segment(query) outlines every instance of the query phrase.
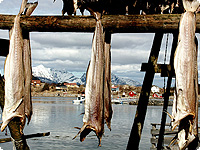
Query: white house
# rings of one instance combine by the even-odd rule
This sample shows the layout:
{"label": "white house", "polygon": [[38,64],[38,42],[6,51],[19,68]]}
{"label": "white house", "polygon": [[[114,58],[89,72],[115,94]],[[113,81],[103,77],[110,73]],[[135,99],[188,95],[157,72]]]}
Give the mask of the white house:
{"label": "white house", "polygon": [[157,86],[153,85],[151,89],[151,92],[155,93],[159,93],[160,92],[160,88]]}

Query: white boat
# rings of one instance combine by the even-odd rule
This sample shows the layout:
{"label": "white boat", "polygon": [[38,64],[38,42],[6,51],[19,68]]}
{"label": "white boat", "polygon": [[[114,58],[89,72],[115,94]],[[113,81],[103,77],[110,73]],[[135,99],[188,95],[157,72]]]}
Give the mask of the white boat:
{"label": "white boat", "polygon": [[72,103],[75,104],[81,104],[85,102],[85,97],[83,96],[78,96],[76,100],[72,100]]}

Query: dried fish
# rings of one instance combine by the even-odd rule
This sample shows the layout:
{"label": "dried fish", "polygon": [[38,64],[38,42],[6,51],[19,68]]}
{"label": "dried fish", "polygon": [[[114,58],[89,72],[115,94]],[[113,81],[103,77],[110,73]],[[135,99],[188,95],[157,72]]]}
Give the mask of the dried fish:
{"label": "dried fish", "polygon": [[15,117],[19,117],[22,123],[21,128],[23,128],[25,123],[24,106],[24,102],[23,104],[24,98],[24,70],[22,54],[23,48],[23,42],[22,31],[20,25],[20,14],[19,14],[15,17],[14,24],[14,25],[10,32],[10,42],[9,53],[6,60],[5,65],[5,70],[4,74],[5,80],[5,103],[3,111],[2,119],[3,123],[1,127],[1,131],[3,131],[9,122],[11,120]]}
{"label": "dried fish", "polygon": [[[22,12],[25,8],[25,3],[28,1],[24,0],[23,0],[19,14],[15,17],[14,24],[13,28],[10,31],[10,40],[9,53],[5,62],[5,70],[4,74],[5,80],[5,103],[2,117],[3,123],[1,127],[1,131],[3,131],[7,125],[13,118],[18,117],[20,118],[21,124],[21,131],[23,130],[25,123],[26,116],[28,117],[28,121],[30,121],[31,116],[32,112],[32,104],[30,94],[30,84],[32,75],[31,72],[31,67],[30,48],[29,33],[26,38],[27,39],[23,39],[22,30],[20,26],[20,19]],[[26,14],[30,15],[37,5],[33,4],[35,5],[30,5],[27,7],[28,13]]]}
{"label": "dried fish", "polygon": [[[175,54],[174,61],[174,65],[176,77],[176,88],[172,112],[173,120],[172,125],[173,129],[179,125],[179,131],[177,140],[180,149],[185,149],[198,135],[197,127],[198,109],[198,90],[197,55],[197,44],[195,40],[196,21],[194,12],[187,10],[181,17],[179,29],[179,36],[178,45]],[[194,7],[189,7],[193,9],[194,11]],[[196,3],[192,3],[195,5],[196,6]]]}
{"label": "dried fish", "polygon": [[104,105],[103,92],[104,85],[103,81],[104,71],[104,53],[103,28],[100,19],[97,19],[96,27],[95,30],[93,38],[92,50],[91,59],[90,63],[88,67],[86,84],[85,95],[85,113],[83,119],[83,126],[80,130],[79,133],[73,138],[76,138],[78,134],[80,134],[80,140],[83,141],[90,132],[93,131],[95,132],[99,140],[99,146],[101,146],[101,139],[104,132]]}
{"label": "dried fish", "polygon": [[[78,4],[77,6],[78,1],[76,0],[62,0],[63,2],[63,6],[62,13],[63,17],[64,15],[67,11],[68,15],[72,15],[72,14],[76,15],[76,11],[78,8]],[[57,0],[52,1],[54,2]]]}
{"label": "dried fish", "polygon": [[[31,49],[29,36],[29,32],[25,32],[27,31],[23,32],[23,59],[24,67],[25,87],[24,96],[25,110],[25,114],[28,119],[28,123],[29,123],[31,118],[32,112],[32,108],[31,91],[31,87],[32,73],[31,56]],[[38,2],[34,2],[36,3],[27,3],[25,13],[26,16],[30,16],[37,6],[38,4]]]}
{"label": "dried fish", "polygon": [[[110,49],[111,47],[110,42],[112,41],[110,41],[110,37],[106,37],[109,36],[111,36],[110,33],[105,32],[104,52],[105,56],[105,68],[104,75],[105,73],[104,80],[104,118],[109,129],[111,130],[111,121],[113,110],[112,112],[111,95],[111,53]],[[108,40],[109,40],[109,41],[105,41]]]}

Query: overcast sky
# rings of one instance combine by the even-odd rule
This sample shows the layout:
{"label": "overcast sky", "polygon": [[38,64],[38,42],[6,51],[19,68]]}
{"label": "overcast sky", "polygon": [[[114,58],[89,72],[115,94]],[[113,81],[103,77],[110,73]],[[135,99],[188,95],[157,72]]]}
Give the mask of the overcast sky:
{"label": "overcast sky", "polygon": [[[80,75],[86,71],[88,63],[90,59],[91,50],[93,33],[71,33],[67,32],[63,33],[31,32],[32,61],[32,66],[36,66],[42,64],[46,67],[66,69],[70,72],[75,73],[75,75]],[[150,51],[153,40],[154,34],[136,34],[130,33],[132,34],[113,34],[111,42],[112,73],[113,73],[121,77],[128,77],[142,83],[144,75],[144,73],[140,72],[141,64],[148,61]],[[62,5],[62,0],[56,0],[55,4],[52,0],[38,0],[38,6],[32,15],[61,15]],[[0,14],[17,14],[19,10],[21,4],[21,0],[0,0]],[[163,40],[162,46],[158,62],[163,64],[164,60],[164,54],[166,42],[166,34]],[[163,87],[163,78],[156,74],[156,78],[153,84]],[[0,30],[0,38],[4,38],[8,39],[8,30]],[[171,49],[171,41],[172,37],[170,33],[169,40],[167,58],[167,63],[169,60],[169,56]],[[3,69],[4,65],[4,58],[0,56],[0,68]],[[29,1],[34,2],[33,0]]]}

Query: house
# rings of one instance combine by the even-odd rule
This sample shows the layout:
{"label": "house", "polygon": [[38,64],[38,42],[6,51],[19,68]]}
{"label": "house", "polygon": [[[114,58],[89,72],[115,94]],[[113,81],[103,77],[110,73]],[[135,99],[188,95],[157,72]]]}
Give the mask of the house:
{"label": "house", "polygon": [[65,92],[68,91],[68,87],[66,86],[56,86],[56,91],[61,91]]}
{"label": "house", "polygon": [[117,87],[113,85],[112,86],[111,88],[112,92],[118,92],[119,91],[119,87]]}
{"label": "house", "polygon": [[41,81],[39,80],[32,80],[31,84],[34,85],[40,85],[41,83]]}
{"label": "house", "polygon": [[77,83],[66,83],[66,82],[62,85],[69,87],[78,87]]}
{"label": "house", "polygon": [[136,96],[137,95],[136,92],[132,91],[130,91],[129,94],[130,97]]}
{"label": "house", "polygon": [[154,85],[153,85],[151,89],[151,92],[155,93],[159,93],[160,92],[160,88],[158,86]]}

